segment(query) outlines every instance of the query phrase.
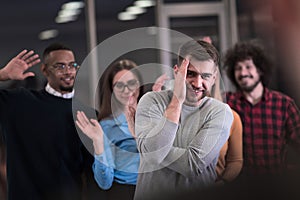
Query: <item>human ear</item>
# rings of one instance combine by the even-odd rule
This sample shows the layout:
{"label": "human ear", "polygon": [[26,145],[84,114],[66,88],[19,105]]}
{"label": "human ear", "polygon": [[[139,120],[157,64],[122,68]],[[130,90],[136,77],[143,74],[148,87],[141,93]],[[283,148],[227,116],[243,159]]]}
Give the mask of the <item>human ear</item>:
{"label": "human ear", "polygon": [[45,77],[48,77],[49,74],[48,69],[46,65],[46,64],[43,63],[40,68],[41,71]]}
{"label": "human ear", "polygon": [[174,72],[174,75],[177,74],[177,73],[179,69],[178,65],[176,64],[173,68]]}

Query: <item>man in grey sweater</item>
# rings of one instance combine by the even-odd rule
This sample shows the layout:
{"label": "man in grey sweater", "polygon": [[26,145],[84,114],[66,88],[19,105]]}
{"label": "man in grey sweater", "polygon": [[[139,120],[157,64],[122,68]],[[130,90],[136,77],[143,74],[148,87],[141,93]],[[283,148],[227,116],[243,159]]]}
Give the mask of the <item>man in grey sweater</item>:
{"label": "man in grey sweater", "polygon": [[150,92],[144,95],[139,102],[136,113],[136,119],[135,130],[137,138],[137,146],[141,156],[141,161],[137,185],[135,195],[135,200],[146,199],[151,199],[160,195],[188,189],[201,188],[214,184],[216,177],[215,169],[220,149],[229,137],[229,132],[233,119],[232,112],[228,105],[209,97],[210,92],[214,84],[219,60],[219,55],[216,49],[209,43],[202,41],[197,41],[191,40],[180,47],[178,58],[178,65],[174,65],[174,89],[158,92]]}

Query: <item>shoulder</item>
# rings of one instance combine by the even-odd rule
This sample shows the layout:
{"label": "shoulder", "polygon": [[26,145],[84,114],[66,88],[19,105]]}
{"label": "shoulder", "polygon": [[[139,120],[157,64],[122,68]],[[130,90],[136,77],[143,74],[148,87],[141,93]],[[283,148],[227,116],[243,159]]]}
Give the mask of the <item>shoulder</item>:
{"label": "shoulder", "polygon": [[201,112],[206,113],[213,116],[221,116],[221,115],[227,118],[232,120],[233,118],[233,114],[231,109],[228,104],[226,104],[216,99],[210,97],[206,97],[204,100],[204,101],[200,108]]}
{"label": "shoulder", "polygon": [[230,91],[225,93],[226,95],[226,99],[227,101],[231,101],[239,99],[241,97],[241,93],[239,92],[233,92]]}
{"label": "shoulder", "polygon": [[143,103],[168,103],[170,100],[172,96],[172,91],[168,90],[162,90],[164,91],[155,92],[157,91],[152,91],[148,92],[142,96],[139,102],[140,105],[141,101]]}
{"label": "shoulder", "polygon": [[11,95],[15,97],[17,96],[21,98],[25,98],[26,96],[30,97],[31,96],[36,96],[41,95],[41,91],[39,91],[23,88],[25,87],[19,87],[21,88],[11,89],[13,90],[8,90]]}
{"label": "shoulder", "polygon": [[111,128],[115,126],[120,126],[125,124],[126,125],[127,123],[126,118],[124,114],[120,114],[119,116],[111,116],[107,118],[103,119],[99,122],[102,128],[105,129]]}
{"label": "shoulder", "polygon": [[231,110],[228,104],[222,102],[214,98],[210,97],[206,97],[205,101],[207,101],[203,104],[206,104],[214,108],[215,109],[225,109],[226,111],[230,111],[231,113]]}
{"label": "shoulder", "polygon": [[295,101],[292,98],[285,94],[279,91],[273,90],[268,89],[267,92],[268,96],[272,99],[271,100],[277,99],[279,100],[290,101],[288,102]]}

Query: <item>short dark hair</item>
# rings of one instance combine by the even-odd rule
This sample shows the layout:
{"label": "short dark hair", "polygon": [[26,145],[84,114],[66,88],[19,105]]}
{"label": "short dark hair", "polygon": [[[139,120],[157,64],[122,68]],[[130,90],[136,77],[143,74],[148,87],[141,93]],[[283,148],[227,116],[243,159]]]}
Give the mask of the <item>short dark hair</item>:
{"label": "short dark hair", "polygon": [[228,77],[236,87],[236,88],[240,88],[239,87],[235,79],[234,70],[235,70],[235,66],[238,62],[250,59],[252,59],[256,67],[261,73],[260,77],[263,85],[266,86],[268,85],[272,70],[272,62],[270,57],[266,54],[264,49],[262,45],[256,41],[245,41],[243,42],[239,42],[235,44],[232,48],[228,49],[225,55],[224,64],[227,74]]}
{"label": "short dark hair", "polygon": [[73,51],[70,48],[63,44],[59,43],[54,43],[50,44],[44,51],[43,54],[43,58],[44,62],[45,60],[49,54],[53,51],[60,50],[64,50]]}
{"label": "short dark hair", "polygon": [[213,61],[217,67],[219,65],[220,57],[218,52],[216,48],[211,44],[207,42],[200,40],[190,40],[182,45],[179,50],[178,55],[178,65],[180,65],[185,57],[188,56],[190,56],[195,59],[201,61],[213,60]]}

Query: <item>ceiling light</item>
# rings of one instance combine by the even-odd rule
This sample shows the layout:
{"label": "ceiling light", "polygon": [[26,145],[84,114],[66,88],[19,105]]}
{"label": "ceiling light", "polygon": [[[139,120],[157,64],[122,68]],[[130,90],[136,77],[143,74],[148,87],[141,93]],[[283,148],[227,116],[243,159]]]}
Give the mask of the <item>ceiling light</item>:
{"label": "ceiling light", "polygon": [[84,2],[78,1],[76,2],[69,2],[62,5],[62,9],[66,9],[71,10],[83,8],[85,6]]}
{"label": "ceiling light", "polygon": [[127,12],[131,14],[136,15],[141,14],[146,12],[147,11],[143,8],[134,6],[131,6],[127,8],[126,11]]}
{"label": "ceiling light", "polygon": [[55,38],[58,34],[59,33],[58,30],[54,29],[49,29],[51,30],[48,30],[40,32],[38,36],[40,40],[49,40],[47,39]]}
{"label": "ceiling light", "polygon": [[71,16],[62,16],[64,17],[59,16],[55,18],[55,22],[58,23],[64,23],[72,21],[75,21],[77,18],[77,16],[73,15]]}
{"label": "ceiling light", "polygon": [[122,21],[132,20],[136,19],[136,15],[131,14],[127,12],[122,12],[118,14],[118,19]]}
{"label": "ceiling light", "polygon": [[144,8],[148,7],[155,6],[155,1],[151,0],[138,0],[134,2],[134,5],[138,7]]}
{"label": "ceiling light", "polygon": [[66,17],[75,15],[79,15],[81,12],[81,10],[61,10],[58,12],[58,16],[61,17]]}

